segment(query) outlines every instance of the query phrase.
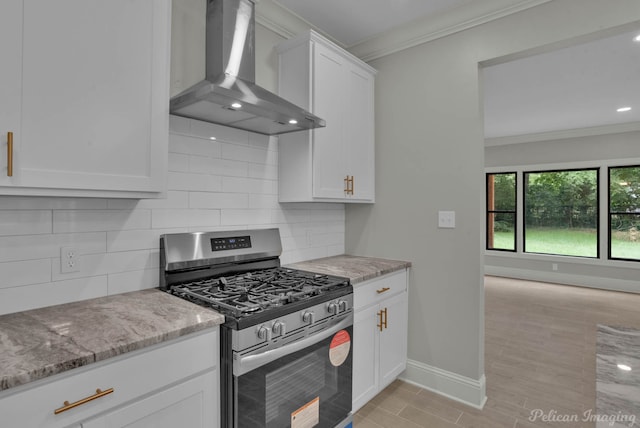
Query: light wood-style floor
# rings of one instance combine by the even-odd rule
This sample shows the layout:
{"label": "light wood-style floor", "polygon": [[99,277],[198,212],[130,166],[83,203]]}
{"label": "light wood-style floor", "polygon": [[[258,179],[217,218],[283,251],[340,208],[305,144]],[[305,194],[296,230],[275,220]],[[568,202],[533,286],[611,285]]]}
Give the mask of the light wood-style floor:
{"label": "light wood-style floor", "polygon": [[[583,421],[585,411],[592,409],[595,415],[596,325],[603,324],[640,328],[640,295],[493,277],[485,277],[485,370],[488,401],[481,411],[397,380],[356,413],[353,424],[357,428],[412,428],[419,427],[442,428],[466,427],[483,428],[521,428],[526,427],[593,428],[596,423]],[[556,422],[530,421],[531,411],[539,408],[546,414],[553,410],[558,415],[577,415],[578,422]]]}

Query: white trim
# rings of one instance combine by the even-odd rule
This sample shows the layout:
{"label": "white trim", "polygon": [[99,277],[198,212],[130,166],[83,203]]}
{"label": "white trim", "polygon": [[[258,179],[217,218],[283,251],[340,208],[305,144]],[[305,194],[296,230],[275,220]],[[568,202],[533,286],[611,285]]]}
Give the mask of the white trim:
{"label": "white trim", "polygon": [[534,142],[547,141],[612,134],[640,131],[640,122],[629,122],[626,123],[574,129],[544,132],[540,133],[528,134],[509,136],[490,138],[485,138],[485,147],[498,146]]}
{"label": "white trim", "polygon": [[[525,0],[493,11],[489,10],[493,2],[485,0],[485,1],[457,8],[447,11],[443,14],[438,14],[414,21],[396,29],[391,30],[380,35],[348,47],[350,51],[366,62],[376,59],[425,43],[460,32],[551,1],[552,0]],[[449,15],[446,20],[451,22],[442,28],[437,28],[444,15]],[[472,10],[469,6],[478,7],[485,10]]]}
{"label": "white trim", "polygon": [[554,272],[548,272],[526,269],[511,268],[495,266],[485,265],[485,275],[520,279],[561,284],[625,292],[640,294],[640,281],[635,281],[609,278],[570,274]]}
{"label": "white trim", "polygon": [[431,391],[475,408],[482,409],[487,400],[486,393],[486,382],[484,374],[477,380],[470,378],[416,361],[412,360],[408,360],[406,369],[399,378],[409,383]]}
{"label": "white trim", "polygon": [[[370,61],[421,44],[481,25],[494,20],[546,3],[552,0],[523,0],[505,7],[500,7],[499,3],[505,2],[485,0],[481,2],[474,2],[464,7],[454,8],[444,13],[426,17],[351,46],[345,46],[323,31],[279,4],[276,0],[258,2],[256,9],[256,22],[282,36],[288,38],[310,28],[342,47],[344,47],[357,57],[364,61]],[[499,9],[491,11],[492,6]],[[437,28],[444,23],[444,27]]]}

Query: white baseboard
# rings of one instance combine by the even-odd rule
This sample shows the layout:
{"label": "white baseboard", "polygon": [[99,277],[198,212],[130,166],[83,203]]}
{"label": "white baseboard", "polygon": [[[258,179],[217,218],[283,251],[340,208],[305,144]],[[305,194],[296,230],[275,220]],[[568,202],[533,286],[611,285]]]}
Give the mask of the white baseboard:
{"label": "white baseboard", "polygon": [[483,374],[479,380],[470,378],[416,361],[408,360],[406,369],[401,376],[400,379],[407,382],[478,409],[482,409],[486,401],[485,382],[485,377]]}
{"label": "white baseboard", "polygon": [[627,280],[600,277],[551,272],[495,266],[485,265],[484,272],[487,275],[528,280],[586,287],[635,293],[640,293],[640,282]]}

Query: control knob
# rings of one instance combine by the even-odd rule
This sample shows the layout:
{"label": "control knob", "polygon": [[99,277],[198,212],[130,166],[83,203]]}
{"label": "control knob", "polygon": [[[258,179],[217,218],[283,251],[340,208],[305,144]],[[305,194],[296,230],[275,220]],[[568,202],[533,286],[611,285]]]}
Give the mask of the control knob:
{"label": "control knob", "polygon": [[272,331],[273,333],[278,335],[283,336],[286,334],[286,325],[284,322],[280,321],[275,321],[272,327]]}
{"label": "control knob", "polygon": [[302,318],[303,322],[311,324],[313,324],[315,320],[315,315],[313,311],[306,311],[302,314]]}
{"label": "control knob", "polygon": [[336,315],[339,311],[339,304],[336,302],[332,302],[328,304],[327,309],[328,313],[332,315]]}
{"label": "control knob", "polygon": [[272,333],[271,329],[263,325],[261,325],[257,330],[257,335],[259,339],[269,341],[272,339]]}
{"label": "control knob", "polygon": [[342,312],[347,311],[348,307],[348,302],[345,300],[339,300],[338,303],[338,310]]}

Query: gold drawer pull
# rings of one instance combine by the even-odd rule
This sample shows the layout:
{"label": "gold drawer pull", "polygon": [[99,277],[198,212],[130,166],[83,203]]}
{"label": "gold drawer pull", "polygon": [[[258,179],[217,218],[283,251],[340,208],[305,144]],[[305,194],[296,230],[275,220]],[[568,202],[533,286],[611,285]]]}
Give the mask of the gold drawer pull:
{"label": "gold drawer pull", "polygon": [[82,399],[73,403],[69,403],[69,401],[63,402],[64,406],[53,411],[56,415],[86,403],[114,392],[114,388],[110,388],[102,392],[101,389],[97,389],[95,394],[91,396]]}
{"label": "gold drawer pull", "polygon": [[384,287],[381,289],[376,290],[378,294],[381,294],[386,292],[390,290],[390,288],[388,287]]}
{"label": "gold drawer pull", "polygon": [[9,177],[13,176],[13,132],[7,132],[7,176]]}

